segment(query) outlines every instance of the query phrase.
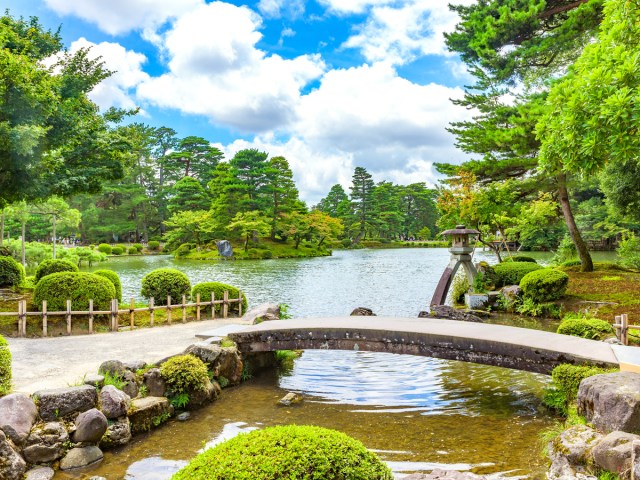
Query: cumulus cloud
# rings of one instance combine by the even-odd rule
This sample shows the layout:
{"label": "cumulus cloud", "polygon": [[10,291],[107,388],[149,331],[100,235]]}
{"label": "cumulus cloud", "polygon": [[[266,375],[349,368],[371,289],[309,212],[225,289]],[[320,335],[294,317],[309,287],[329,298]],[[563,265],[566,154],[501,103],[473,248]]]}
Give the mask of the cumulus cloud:
{"label": "cumulus cloud", "polygon": [[133,30],[145,30],[150,34],[155,29],[169,20],[178,17],[186,12],[193,10],[196,6],[204,4],[204,0],[111,0],[107,1],[101,0],[84,0],[80,1],[58,0],[44,0],[48,7],[61,15],[73,15],[95,24],[103,31],[112,35],[123,34]]}
{"label": "cumulus cloud", "polygon": [[266,17],[273,18],[277,18],[284,16],[291,18],[297,18],[304,14],[305,9],[304,0],[260,0],[258,4],[258,10]]}

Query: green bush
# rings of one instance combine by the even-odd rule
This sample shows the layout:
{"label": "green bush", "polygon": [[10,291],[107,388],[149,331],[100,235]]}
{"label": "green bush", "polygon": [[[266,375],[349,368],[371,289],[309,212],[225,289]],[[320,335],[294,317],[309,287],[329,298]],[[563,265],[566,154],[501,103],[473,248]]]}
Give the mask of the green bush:
{"label": "green bush", "polygon": [[614,333],[613,326],[606,321],[595,318],[590,318],[573,315],[567,315],[560,324],[557,329],[557,333],[562,334],[569,335],[596,340],[601,340]]}
{"label": "green bush", "polygon": [[25,274],[23,266],[12,258],[2,256],[4,257],[0,257],[0,287],[10,287],[17,286],[23,283],[25,279]]}
{"label": "green bush", "polygon": [[563,267],[568,267],[581,266],[581,262],[582,263],[580,259],[573,259],[562,262],[561,265]]}
{"label": "green bush", "polygon": [[360,480],[391,480],[393,476],[389,468],[360,442],[340,432],[319,427],[290,425],[267,428],[240,435],[203,452],[194,458],[189,464],[174,475],[171,480],[262,480],[285,479]]}
{"label": "green bush", "polygon": [[537,263],[536,259],[526,256],[519,255],[517,256],[508,257],[504,259],[503,258],[503,263],[506,262],[518,262],[533,263]]}
{"label": "green bush", "polygon": [[35,283],[45,276],[53,273],[64,272],[79,272],[78,266],[71,262],[67,260],[53,259],[49,259],[41,262],[38,266],[35,272]]}
{"label": "green bush", "polygon": [[120,246],[116,246],[112,248],[112,254],[115,255],[122,255],[124,252],[124,248]]}
{"label": "green bush", "polygon": [[183,273],[176,269],[168,268],[161,268],[153,271],[145,275],[142,280],[142,288],[141,293],[143,297],[148,298],[153,297],[156,305],[167,305],[167,296],[171,296],[172,300],[181,300],[183,295],[189,295],[191,289],[191,285],[187,276]]}
{"label": "green bush", "polygon": [[138,252],[142,252],[143,248],[144,248],[142,244],[138,243],[136,243],[132,245],[132,248],[135,248]]}
{"label": "green bush", "polygon": [[139,253],[139,251],[136,247],[132,246],[127,249],[127,254],[130,255],[135,255]]}
{"label": "green bush", "polygon": [[117,298],[120,303],[122,300],[122,289],[121,282],[120,278],[117,273],[111,270],[104,269],[91,272],[94,274],[105,278],[109,280],[113,285],[115,289],[116,295],[117,296],[113,298]]}
{"label": "green bush", "polygon": [[262,259],[269,259],[273,258],[273,252],[270,250],[263,250],[260,255]]}
{"label": "green bush", "polygon": [[209,378],[207,368],[201,359],[189,354],[176,356],[169,359],[160,366],[160,372],[173,396],[181,394],[205,389]]}
{"label": "green bush", "polygon": [[496,283],[496,287],[500,287],[510,285],[518,285],[523,277],[530,272],[543,268],[538,264],[526,262],[507,262],[498,264],[492,267],[495,275]]}
{"label": "green bush", "polygon": [[102,253],[109,255],[112,253],[112,249],[111,245],[104,243],[98,245],[98,251],[100,251]]}
{"label": "green bush", "polygon": [[94,274],[82,272],[60,272],[43,277],[38,283],[34,291],[33,301],[36,308],[41,308],[43,299],[47,301],[47,310],[52,311],[61,311],[66,310],[66,300],[71,300],[73,310],[87,310],[89,306],[89,300],[93,300],[94,310],[108,310],[112,299],[116,298],[115,286],[107,279]]}
{"label": "green bush", "polygon": [[190,252],[192,248],[192,244],[187,243],[183,243],[185,244],[181,244],[174,252],[174,256],[179,257],[186,256]]}
{"label": "green bush", "polygon": [[469,290],[470,286],[466,275],[459,274],[454,277],[450,290],[451,297],[454,304],[464,304],[464,296]]}
{"label": "green bush", "polygon": [[520,287],[525,298],[529,298],[538,303],[550,302],[558,299],[562,297],[566,291],[569,281],[569,276],[564,272],[550,268],[544,268],[527,274],[520,280]]}
{"label": "green bush", "polygon": [[10,393],[12,388],[12,368],[11,363],[12,357],[7,343],[4,337],[0,334],[0,396]]}
{"label": "green bush", "polygon": [[153,241],[153,240],[148,242],[148,248],[151,250],[155,251],[159,250],[160,246],[160,242],[158,241]]}
{"label": "green bush", "polygon": [[640,270],[640,237],[636,237],[635,234],[628,234],[620,242],[617,251],[618,257],[620,258],[620,262],[623,266],[637,270]]}
{"label": "green bush", "polygon": [[554,368],[552,372],[552,387],[546,390],[543,401],[546,405],[559,411],[566,414],[568,405],[576,399],[580,382],[584,379],[594,375],[614,372],[618,369],[607,369],[591,366],[579,366],[568,364],[563,364]]}
{"label": "green bush", "polygon": [[[223,299],[225,289],[228,293],[230,299],[237,299],[239,295],[239,289],[233,286],[218,282],[206,282],[195,285],[191,293],[194,300],[199,292],[201,301],[210,301],[211,297],[211,293],[215,293],[215,299],[219,300]],[[229,312],[238,312],[238,302],[229,305]],[[247,307],[247,299],[243,292],[242,310],[246,313]],[[215,306],[218,313],[221,309],[222,305],[218,304]]]}

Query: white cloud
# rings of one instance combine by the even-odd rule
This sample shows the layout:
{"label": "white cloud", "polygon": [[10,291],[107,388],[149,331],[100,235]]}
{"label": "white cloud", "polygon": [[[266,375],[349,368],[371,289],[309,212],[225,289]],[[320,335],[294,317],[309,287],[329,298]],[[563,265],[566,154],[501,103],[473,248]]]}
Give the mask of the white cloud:
{"label": "white cloud", "polygon": [[239,130],[258,132],[284,127],[295,120],[295,107],[299,100],[301,89],[309,82],[319,77],[324,69],[324,64],[318,55],[305,55],[292,59],[284,59],[277,55],[269,55],[255,47],[262,36],[257,30],[262,22],[256,13],[245,7],[240,7],[220,2],[201,6],[179,18],[168,32],[164,33],[169,72],[142,83],[138,89],[139,97],[157,106],[175,108],[187,113],[206,115],[213,123],[226,125]]}
{"label": "white cloud", "polygon": [[192,10],[198,5],[204,4],[204,0],[106,0],[44,0],[48,7],[61,15],[73,15],[95,24],[104,32],[114,35],[123,34],[133,30],[145,30],[150,34],[156,28],[172,18],[176,18],[185,13]]}
{"label": "white cloud", "polygon": [[373,6],[388,5],[397,3],[397,0],[319,0],[319,3],[326,6],[331,11],[338,14],[360,14],[364,12],[369,8]]}
{"label": "white cloud", "polygon": [[305,9],[304,0],[260,0],[258,4],[258,10],[266,17],[273,18],[277,18],[284,16],[291,18],[297,18],[304,14]]}

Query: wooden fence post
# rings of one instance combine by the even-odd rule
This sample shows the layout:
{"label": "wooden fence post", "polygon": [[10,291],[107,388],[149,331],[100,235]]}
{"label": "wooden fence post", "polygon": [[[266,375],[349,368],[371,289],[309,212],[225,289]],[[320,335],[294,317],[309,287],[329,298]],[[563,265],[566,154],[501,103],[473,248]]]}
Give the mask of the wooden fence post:
{"label": "wooden fence post", "polygon": [[71,305],[71,301],[69,298],[66,303],[66,308],[67,306],[66,313],[67,333],[69,335],[71,335],[72,331],[72,326]]}
{"label": "wooden fence post", "polygon": [[200,303],[200,295],[199,291],[196,295],[196,320],[199,321],[201,320],[201,313],[200,308],[201,310]]}
{"label": "wooden fence post", "polygon": [[241,317],[242,317],[242,303],[243,295],[241,290],[239,290],[238,307],[238,316]]}
{"label": "wooden fence post", "polygon": [[213,292],[211,292],[211,319],[215,319],[215,293]]}
{"label": "wooden fence post", "polygon": [[26,331],[24,330],[23,323],[23,305],[22,301],[18,301],[18,336],[21,337],[26,337]]}
{"label": "wooden fence post", "polygon": [[48,329],[47,308],[47,301],[43,299],[42,306],[42,327],[43,337],[47,337],[48,335]]}
{"label": "wooden fence post", "polygon": [[621,317],[621,332],[622,340],[621,340],[624,345],[628,345],[628,314],[622,314]]}
{"label": "wooden fence post", "polygon": [[225,318],[226,319],[228,315],[228,310],[229,302],[228,304],[229,296],[228,292],[229,291],[225,290],[223,296],[223,318]]}
{"label": "wooden fence post", "polygon": [[167,321],[170,326],[172,323],[171,301],[171,296],[167,296]]}
{"label": "wooden fence post", "polygon": [[152,296],[149,300],[150,321],[150,327],[153,327],[154,325],[154,299]]}
{"label": "wooden fence post", "polygon": [[93,299],[89,299],[89,333],[92,334],[94,333],[94,324],[93,303]]}
{"label": "wooden fence post", "polygon": [[135,325],[135,301],[134,297],[130,297],[130,325],[131,329],[133,329]]}
{"label": "wooden fence post", "polygon": [[186,315],[186,295],[182,295],[182,322],[185,323],[186,323],[187,320]]}
{"label": "wooden fence post", "polygon": [[112,329],[114,331],[118,331],[118,322],[119,324],[118,315],[118,300],[116,299],[112,299],[111,311]]}
{"label": "wooden fence post", "polygon": [[614,318],[614,322],[616,334],[616,336],[622,343],[621,324],[621,316],[617,315]]}

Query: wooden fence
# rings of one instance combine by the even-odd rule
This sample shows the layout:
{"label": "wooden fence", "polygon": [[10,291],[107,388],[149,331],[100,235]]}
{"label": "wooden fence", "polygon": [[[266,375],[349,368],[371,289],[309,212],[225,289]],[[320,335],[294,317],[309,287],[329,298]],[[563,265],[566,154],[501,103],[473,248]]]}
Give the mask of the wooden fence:
{"label": "wooden fence", "polygon": [[640,330],[640,325],[629,325],[628,314],[623,314],[615,316],[615,322],[613,326],[616,330],[616,335],[623,345],[628,345],[628,331],[631,329]]}
{"label": "wooden fence", "polygon": [[200,321],[202,308],[211,307],[211,318],[215,319],[215,305],[221,305],[221,316],[227,319],[229,311],[229,304],[238,303],[238,315],[242,316],[243,295],[240,290],[238,298],[229,298],[229,292],[224,290],[223,299],[215,300],[215,294],[212,292],[210,301],[201,301],[200,294],[196,294],[196,301],[192,303],[186,303],[186,295],[182,295],[182,302],[178,304],[171,304],[172,298],[168,296],[166,305],[156,306],[153,297],[149,299],[149,306],[135,308],[135,299],[131,296],[129,308],[121,308],[117,299],[111,300],[111,306],[109,310],[93,310],[93,300],[89,300],[89,311],[76,311],[72,310],[71,300],[67,300],[66,304],[67,308],[63,311],[47,311],[47,301],[43,301],[42,311],[27,311],[27,300],[20,301],[18,305],[18,312],[0,312],[0,316],[16,316],[18,324],[18,336],[25,337],[27,333],[27,317],[32,316],[41,317],[42,325],[42,336],[46,337],[48,333],[48,316],[64,316],[66,320],[66,333],[71,336],[72,328],[72,316],[79,316],[88,317],[88,327],[89,333],[94,333],[94,316],[99,315],[109,315],[109,331],[118,331],[121,314],[129,314],[129,323],[131,328],[135,327],[135,318],[136,312],[149,312],[149,326],[154,327],[155,311],[160,310],[165,310],[167,314],[167,324],[172,324],[172,310],[181,310],[181,318],[183,323],[187,323],[187,308],[196,308],[196,321]]}

